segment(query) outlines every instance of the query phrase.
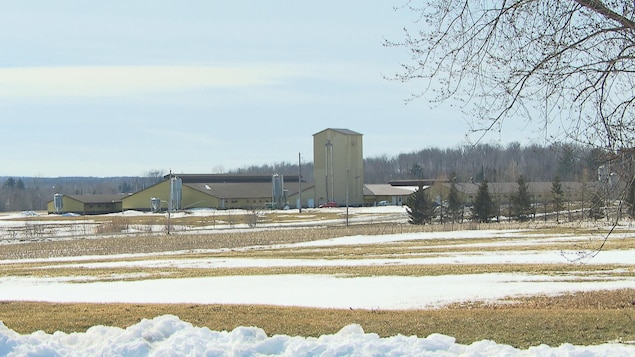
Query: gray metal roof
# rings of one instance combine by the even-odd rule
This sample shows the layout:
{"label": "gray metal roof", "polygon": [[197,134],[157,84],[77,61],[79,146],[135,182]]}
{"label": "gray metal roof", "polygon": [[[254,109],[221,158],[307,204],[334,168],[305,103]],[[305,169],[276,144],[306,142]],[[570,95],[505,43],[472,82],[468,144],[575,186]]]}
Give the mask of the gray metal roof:
{"label": "gray metal roof", "polygon": [[[262,175],[240,174],[171,174],[175,177],[181,178],[183,183],[254,183],[258,182],[263,183],[272,183],[273,175]],[[298,175],[283,175],[285,181],[298,181]],[[165,175],[163,179],[168,179],[171,175]]]}
{"label": "gray metal roof", "polygon": [[362,135],[362,134],[349,129],[337,128],[327,128],[315,134],[314,135],[314,136],[325,131],[330,130],[338,132],[345,135]]}
{"label": "gray metal roof", "polygon": [[83,203],[100,204],[117,202],[121,202],[126,195],[120,194],[96,194],[94,195],[63,195],[70,198]]}
{"label": "gray metal roof", "polygon": [[417,190],[419,186],[393,186],[389,184],[365,184],[364,187],[364,196],[407,196],[411,194]]}
{"label": "gray metal roof", "polygon": [[[229,182],[227,183],[184,183],[184,185],[196,190],[210,195],[214,197],[227,199],[256,198],[270,198],[272,195],[273,186],[271,182],[239,183]],[[284,189],[288,190],[288,195],[294,195],[298,193],[300,185],[298,182],[284,182]],[[302,183],[302,190],[305,191],[312,188],[314,184],[308,184]]]}

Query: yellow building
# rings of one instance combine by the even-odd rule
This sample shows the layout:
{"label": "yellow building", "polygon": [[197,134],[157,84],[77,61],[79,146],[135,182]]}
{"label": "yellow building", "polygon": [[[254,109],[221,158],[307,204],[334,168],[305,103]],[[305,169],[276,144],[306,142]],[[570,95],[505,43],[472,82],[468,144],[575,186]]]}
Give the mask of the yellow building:
{"label": "yellow building", "polygon": [[65,195],[57,194],[52,201],[47,202],[47,210],[49,214],[57,213],[58,214],[67,214],[69,213],[85,215],[96,214],[102,214],[122,211],[122,200],[125,196],[120,194],[112,195],[103,194],[89,195]]}
{"label": "yellow building", "polygon": [[364,183],[363,168],[363,155],[362,134],[346,129],[326,129],[313,135],[314,141],[313,153],[314,157],[314,183],[315,187],[314,198],[316,203],[335,202],[339,205],[361,206],[364,202],[363,187]]}
{"label": "yellow building", "polygon": [[[152,210],[152,202],[156,201],[161,212],[167,210],[172,191],[173,210],[184,210],[198,208],[231,209],[260,209],[271,207],[275,194],[273,176],[265,175],[218,175],[196,174],[178,174],[171,177],[166,176],[165,180],[143,190],[123,198],[122,210],[136,210],[145,211]],[[313,194],[313,185],[307,183],[301,184],[296,176],[287,176],[290,180],[281,184],[280,200],[284,199],[289,208],[297,208],[300,188],[302,192],[302,207],[308,207],[309,201]],[[179,183],[175,184],[174,179],[178,179]]]}

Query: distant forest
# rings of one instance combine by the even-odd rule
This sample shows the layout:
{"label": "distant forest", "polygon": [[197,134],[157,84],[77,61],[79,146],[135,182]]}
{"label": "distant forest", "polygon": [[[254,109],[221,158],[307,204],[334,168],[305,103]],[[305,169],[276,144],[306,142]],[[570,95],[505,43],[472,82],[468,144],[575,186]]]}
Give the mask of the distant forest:
{"label": "distant forest", "polygon": [[[484,180],[491,182],[513,182],[522,174],[526,181],[537,181],[552,182],[557,175],[562,181],[584,181],[593,180],[597,175],[597,168],[603,164],[604,156],[601,150],[569,144],[556,144],[548,146],[533,145],[523,146],[518,143],[512,143],[506,146],[491,144],[468,145],[445,149],[429,148],[414,152],[400,154],[394,157],[381,156],[364,159],[364,183],[387,183],[392,180],[411,179],[443,179],[455,174],[458,182],[480,182]],[[142,176],[120,177],[69,177],[51,178],[29,177],[0,177],[0,211],[45,210],[47,201],[51,201],[54,193],[71,194],[103,194],[130,193],[138,191],[160,181],[165,173],[160,170],[151,170]],[[313,163],[291,163],[284,162],[273,165],[252,166],[226,172],[226,174],[265,174],[302,175],[306,181],[313,181]]]}
{"label": "distant forest", "polygon": [[[523,174],[526,181],[537,181],[552,182],[557,175],[563,181],[587,181],[596,176],[598,167],[604,163],[606,155],[600,150],[569,144],[556,144],[548,146],[533,145],[523,146],[518,143],[512,143],[506,146],[491,144],[468,145],[445,149],[429,148],[414,152],[400,154],[394,157],[383,156],[364,158],[364,183],[387,183],[392,180],[409,179],[438,179],[449,178],[452,174],[456,175],[457,182],[480,182],[484,180],[491,182],[514,182]],[[251,166],[230,173],[265,174],[277,173],[291,175],[298,175],[298,163],[281,163],[273,166]],[[301,169],[303,177],[313,180],[313,163],[303,164]]]}

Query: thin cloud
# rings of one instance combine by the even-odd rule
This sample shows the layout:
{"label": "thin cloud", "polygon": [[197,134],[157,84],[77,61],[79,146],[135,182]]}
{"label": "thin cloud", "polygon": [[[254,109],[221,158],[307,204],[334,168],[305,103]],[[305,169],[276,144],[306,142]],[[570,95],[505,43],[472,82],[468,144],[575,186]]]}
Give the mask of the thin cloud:
{"label": "thin cloud", "polygon": [[273,85],[294,74],[278,66],[111,66],[62,66],[60,67],[22,67],[0,68],[0,97],[68,97],[72,96],[91,97],[117,96],[158,92],[169,92],[208,88],[229,88],[263,86]]}

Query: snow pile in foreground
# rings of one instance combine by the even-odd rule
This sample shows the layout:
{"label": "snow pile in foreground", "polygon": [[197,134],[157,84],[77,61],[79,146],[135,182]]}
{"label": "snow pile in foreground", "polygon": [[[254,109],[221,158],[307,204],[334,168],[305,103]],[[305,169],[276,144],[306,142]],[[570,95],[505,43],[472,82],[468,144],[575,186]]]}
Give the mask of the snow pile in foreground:
{"label": "snow pile in foreground", "polygon": [[113,327],[96,326],[83,333],[68,334],[60,332],[49,334],[38,332],[28,335],[20,335],[0,323],[0,356],[84,356],[92,355],[109,356],[351,356],[382,356],[386,355],[423,356],[571,356],[635,356],[635,346],[619,344],[605,344],[594,346],[577,346],[566,344],[556,348],[543,345],[523,350],[485,340],[468,345],[457,344],[454,338],[436,333],[425,338],[399,335],[382,339],[377,334],[365,333],[359,325],[348,325],[334,335],[324,335],[318,338],[277,335],[268,337],[262,329],[251,327],[239,327],[230,332],[219,332],[193,326],[175,316],[167,315],[144,321],[125,329]]}

